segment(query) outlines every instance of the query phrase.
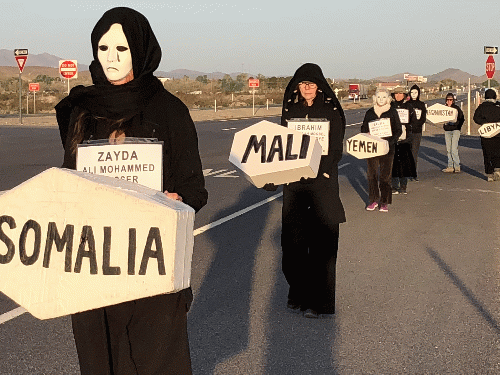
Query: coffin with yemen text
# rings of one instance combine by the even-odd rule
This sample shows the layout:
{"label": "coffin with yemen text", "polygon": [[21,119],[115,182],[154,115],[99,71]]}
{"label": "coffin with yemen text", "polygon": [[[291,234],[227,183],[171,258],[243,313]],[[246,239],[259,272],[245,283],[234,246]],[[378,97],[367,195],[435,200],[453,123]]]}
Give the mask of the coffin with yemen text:
{"label": "coffin with yemen text", "polygon": [[163,193],[134,183],[103,176],[52,167],[0,196],[0,291],[22,306],[37,318],[47,319],[151,296],[179,291],[190,286],[191,263],[194,240],[193,236],[194,210],[184,203],[167,198]]}

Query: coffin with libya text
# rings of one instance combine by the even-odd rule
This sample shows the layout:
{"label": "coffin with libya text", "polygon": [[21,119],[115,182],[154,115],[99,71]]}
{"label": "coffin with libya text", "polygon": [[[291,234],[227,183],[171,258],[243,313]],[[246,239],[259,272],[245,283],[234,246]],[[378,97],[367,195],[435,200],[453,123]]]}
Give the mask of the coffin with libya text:
{"label": "coffin with libya text", "polygon": [[0,195],[0,291],[22,306],[37,318],[46,319],[160,294],[176,292],[189,286],[193,245],[194,210],[186,204],[168,198],[161,192],[129,182],[113,178],[58,168],[51,168]]}
{"label": "coffin with libya text", "polygon": [[298,181],[302,178],[316,178],[321,159],[322,148],[317,138],[308,135],[300,131],[291,129],[265,120],[240,131],[235,134],[229,157],[229,161],[241,170],[247,179],[257,187],[261,187],[268,183],[273,183],[277,185]]}

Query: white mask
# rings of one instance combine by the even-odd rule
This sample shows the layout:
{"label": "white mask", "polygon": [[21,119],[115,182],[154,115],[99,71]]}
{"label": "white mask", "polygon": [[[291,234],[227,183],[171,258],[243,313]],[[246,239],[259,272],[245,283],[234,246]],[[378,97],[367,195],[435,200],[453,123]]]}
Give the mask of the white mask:
{"label": "white mask", "polygon": [[132,69],[132,58],[129,46],[121,24],[116,23],[112,25],[108,31],[102,36],[98,43],[98,49],[97,56],[100,63],[106,76],[109,81],[118,81],[126,77]]}
{"label": "white mask", "polygon": [[386,92],[381,91],[383,92],[378,92],[376,95],[376,102],[378,106],[382,106],[386,105],[389,101],[389,94]]}
{"label": "white mask", "polygon": [[412,99],[412,100],[416,100],[418,97],[418,91],[417,89],[413,89],[410,91],[410,95]]}

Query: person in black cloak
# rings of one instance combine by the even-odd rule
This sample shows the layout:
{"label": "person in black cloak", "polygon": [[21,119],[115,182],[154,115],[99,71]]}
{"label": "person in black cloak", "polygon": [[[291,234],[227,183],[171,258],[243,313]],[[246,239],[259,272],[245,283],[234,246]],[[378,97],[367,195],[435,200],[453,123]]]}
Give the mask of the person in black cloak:
{"label": "person in black cloak", "polygon": [[[76,86],[56,107],[56,114],[64,150],[63,168],[76,168],[76,145],[89,140],[107,139],[114,143],[125,137],[138,137],[155,138],[164,142],[163,159],[163,184],[166,196],[186,203],[198,211],[206,204],[208,196],[204,183],[196,130],[187,108],[182,102],[167,91],[153,73],[158,67],[161,57],[161,49],[147,19],[140,13],[130,8],[120,7],[107,11],[97,23],[92,31],[91,38],[94,59],[89,67],[94,85],[88,87]],[[82,375],[119,374],[192,374],[187,331],[187,313],[192,300],[192,291],[188,288],[176,293],[159,295],[83,312],[72,315],[72,326]]]}
{"label": "person in black cloak", "polygon": [[[483,154],[484,164],[486,177],[488,182],[496,181],[500,181],[500,133],[490,138],[481,137],[481,143]],[[497,94],[492,88],[485,91],[485,101],[479,105],[475,111],[473,118],[474,122],[480,126],[489,123],[500,123],[500,104],[497,100]]]}
{"label": "person in black cloak", "polygon": [[338,164],[342,157],[343,145],[346,123],[343,110],[337,98],[318,65],[307,62],[298,69],[289,83],[284,94],[281,125],[287,126],[287,120],[294,118],[326,119],[330,122],[328,155],[322,155],[317,177],[305,179],[285,185],[283,189],[282,230],[281,240],[282,250],[282,269],[289,286],[287,308],[297,312],[302,311],[306,318],[331,317],[335,312],[335,288],[336,268],[339,234],[339,223],[345,222],[345,212],[339,195],[338,172]]}

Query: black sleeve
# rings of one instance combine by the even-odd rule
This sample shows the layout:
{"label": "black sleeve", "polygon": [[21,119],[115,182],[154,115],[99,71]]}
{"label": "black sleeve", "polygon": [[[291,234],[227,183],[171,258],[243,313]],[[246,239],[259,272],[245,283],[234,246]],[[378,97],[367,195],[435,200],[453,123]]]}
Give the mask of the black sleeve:
{"label": "black sleeve", "polygon": [[184,203],[188,204],[196,211],[200,210],[207,202],[208,197],[208,193],[206,189],[198,146],[198,140],[195,125],[191,118],[188,110],[184,105],[180,108],[176,108],[177,112],[175,118],[175,123],[171,122],[169,128],[169,139],[165,139],[167,150],[167,155],[163,155],[168,159],[164,164],[166,165],[164,169],[164,190],[179,194],[182,198]]}

